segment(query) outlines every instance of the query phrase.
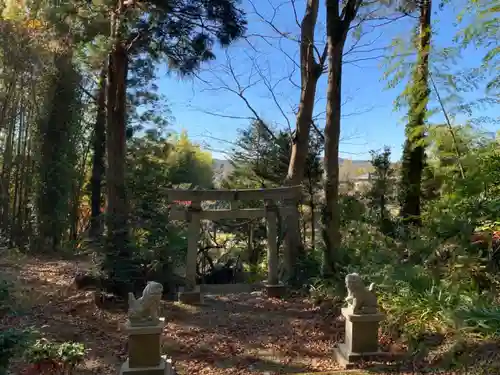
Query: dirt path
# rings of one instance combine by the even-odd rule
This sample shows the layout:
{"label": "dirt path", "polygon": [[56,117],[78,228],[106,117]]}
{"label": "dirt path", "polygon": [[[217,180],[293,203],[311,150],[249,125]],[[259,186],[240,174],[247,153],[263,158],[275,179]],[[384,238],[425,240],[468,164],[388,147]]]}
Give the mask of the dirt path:
{"label": "dirt path", "polygon": [[[265,372],[279,374],[335,370],[336,365],[332,358],[331,350],[341,331],[332,317],[326,316],[306,301],[298,299],[287,301],[266,299],[258,292],[247,294],[205,297],[205,305],[198,307],[185,306],[175,303],[163,303],[163,310],[167,323],[162,340],[165,353],[172,357],[181,374],[261,374]],[[61,341],[68,340],[84,342],[90,350],[87,359],[77,374],[116,374],[117,368],[126,358],[126,337],[121,329],[126,319],[125,312],[104,311],[95,307],[92,292],[78,292],[69,287],[77,267],[74,262],[23,258],[19,260],[0,261],[0,272],[15,280],[18,286],[16,296],[27,312],[19,317],[5,317],[0,323],[0,328],[7,326],[34,326],[48,337]]]}
{"label": "dirt path", "polygon": [[199,374],[209,373],[234,374],[261,373],[267,371],[273,373],[290,373],[333,370],[336,366],[332,358],[331,349],[337,337],[338,329],[332,329],[335,325],[320,318],[319,312],[304,301],[292,301],[270,300],[256,292],[251,294],[231,295],[220,297],[206,298],[204,306],[186,312],[175,305],[165,307],[169,310],[166,315],[168,323],[165,333],[165,342],[166,352],[171,354],[179,364],[180,369],[184,364],[191,372],[196,368]]}

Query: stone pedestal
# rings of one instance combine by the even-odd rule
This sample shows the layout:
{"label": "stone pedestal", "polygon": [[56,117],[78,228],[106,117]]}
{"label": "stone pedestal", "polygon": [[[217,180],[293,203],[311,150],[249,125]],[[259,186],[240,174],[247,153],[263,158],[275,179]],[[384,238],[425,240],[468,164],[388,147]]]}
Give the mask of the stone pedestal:
{"label": "stone pedestal", "polygon": [[274,285],[267,284],[265,285],[266,293],[268,298],[279,298],[283,297],[286,293],[287,288],[286,287],[286,286],[282,284],[278,284]]}
{"label": "stone pedestal", "polygon": [[128,360],[122,365],[120,371],[120,375],[176,375],[175,369],[170,359],[166,359],[166,356],[162,356],[158,365],[151,367],[131,367]]}
{"label": "stone pedestal", "polygon": [[199,285],[192,290],[183,290],[178,293],[178,298],[179,302],[190,305],[198,305],[203,303],[203,296],[200,289]]}
{"label": "stone pedestal", "polygon": [[334,349],[335,357],[341,366],[345,368],[352,368],[357,362],[366,361],[372,361],[384,359],[390,355],[379,350],[378,341],[378,335],[379,323],[384,319],[384,315],[380,313],[372,314],[352,314],[352,309],[348,308],[342,308],[342,314],[345,318],[345,338],[344,343],[338,343]]}
{"label": "stone pedestal", "polygon": [[126,324],[125,329],[128,335],[128,360],[121,366],[120,375],[174,375],[175,371],[170,360],[161,355],[161,335],[166,322],[162,319],[155,325],[149,325],[139,326],[131,325],[129,320]]}

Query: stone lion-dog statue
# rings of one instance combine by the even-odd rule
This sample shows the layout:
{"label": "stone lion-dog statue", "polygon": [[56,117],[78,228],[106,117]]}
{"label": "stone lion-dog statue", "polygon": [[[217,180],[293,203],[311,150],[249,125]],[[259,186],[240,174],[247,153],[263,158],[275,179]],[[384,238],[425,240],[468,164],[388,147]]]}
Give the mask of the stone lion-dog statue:
{"label": "stone lion-dog statue", "polygon": [[163,291],[163,285],[154,281],[149,281],[146,286],[140,298],[136,299],[133,293],[129,293],[128,298],[129,307],[128,314],[130,322],[133,325],[156,324],[159,320],[158,313]]}
{"label": "stone lion-dog statue", "polygon": [[378,302],[376,294],[373,292],[375,284],[373,282],[367,289],[365,286],[360,275],[356,273],[350,273],[345,278],[345,283],[347,288],[348,294],[345,299],[351,309],[353,314],[374,314],[378,313]]}

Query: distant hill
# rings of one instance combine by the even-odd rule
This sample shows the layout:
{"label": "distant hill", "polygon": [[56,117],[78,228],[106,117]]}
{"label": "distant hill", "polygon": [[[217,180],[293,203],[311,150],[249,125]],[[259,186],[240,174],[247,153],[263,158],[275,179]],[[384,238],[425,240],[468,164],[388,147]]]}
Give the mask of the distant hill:
{"label": "distant hill", "polygon": [[[372,171],[371,161],[365,160],[355,160],[339,158],[340,166],[339,172],[341,181],[352,180],[362,177]],[[214,174],[216,179],[221,179],[226,177],[231,174],[234,168],[229,160],[219,159],[213,159],[213,168]]]}

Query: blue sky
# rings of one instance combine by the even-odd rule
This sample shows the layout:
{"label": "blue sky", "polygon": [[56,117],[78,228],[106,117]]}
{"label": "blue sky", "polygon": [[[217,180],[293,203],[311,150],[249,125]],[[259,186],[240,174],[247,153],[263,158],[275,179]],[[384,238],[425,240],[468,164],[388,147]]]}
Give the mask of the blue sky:
{"label": "blue sky", "polygon": [[[256,13],[248,0],[243,0],[249,18],[248,38],[237,42],[227,50],[216,49],[217,60],[205,64],[197,78],[180,80],[175,74],[168,74],[161,69],[158,83],[161,93],[167,97],[174,118],[172,129],[176,131],[186,130],[190,138],[210,149],[216,158],[225,158],[238,134],[238,129],[247,127],[253,114],[243,100],[235,92],[238,86],[245,87],[244,98],[262,119],[278,128],[294,127],[294,107],[298,103],[300,91],[290,80],[298,84],[300,77],[299,72],[295,69],[293,61],[298,61],[298,46],[296,42],[277,37],[277,33]],[[375,27],[376,23],[367,23],[364,28],[365,36],[357,43],[356,53],[349,54],[345,59],[352,62],[344,64],[343,79],[343,94],[345,102],[341,127],[341,157],[356,159],[367,159],[371,149],[379,149],[386,145],[392,147],[394,160],[399,158],[404,135],[403,111],[395,112],[393,102],[403,88],[402,84],[391,90],[386,89],[387,82],[383,80],[383,57],[391,52],[383,49],[396,37],[408,36],[416,20],[408,18],[398,21],[381,26]],[[284,4],[275,12],[274,25],[293,39],[299,32],[291,4],[276,0],[262,1],[254,0],[260,14],[268,20],[274,15],[273,5]],[[458,29],[454,24],[457,10],[449,7],[442,11],[436,9],[434,13],[434,41],[439,47],[452,46],[452,39]],[[319,81],[315,111],[318,125],[323,126],[322,114],[325,110],[326,80],[325,74]],[[324,2],[321,0],[317,31],[318,49],[323,49],[325,15]],[[457,65],[476,66],[485,52],[471,49]],[[353,45],[355,39],[349,38],[346,51]],[[437,115],[431,120],[438,123],[442,116]],[[267,87],[273,86],[274,99]],[[304,9],[297,9],[299,20]],[[461,116],[456,121],[463,121],[467,119]]]}

